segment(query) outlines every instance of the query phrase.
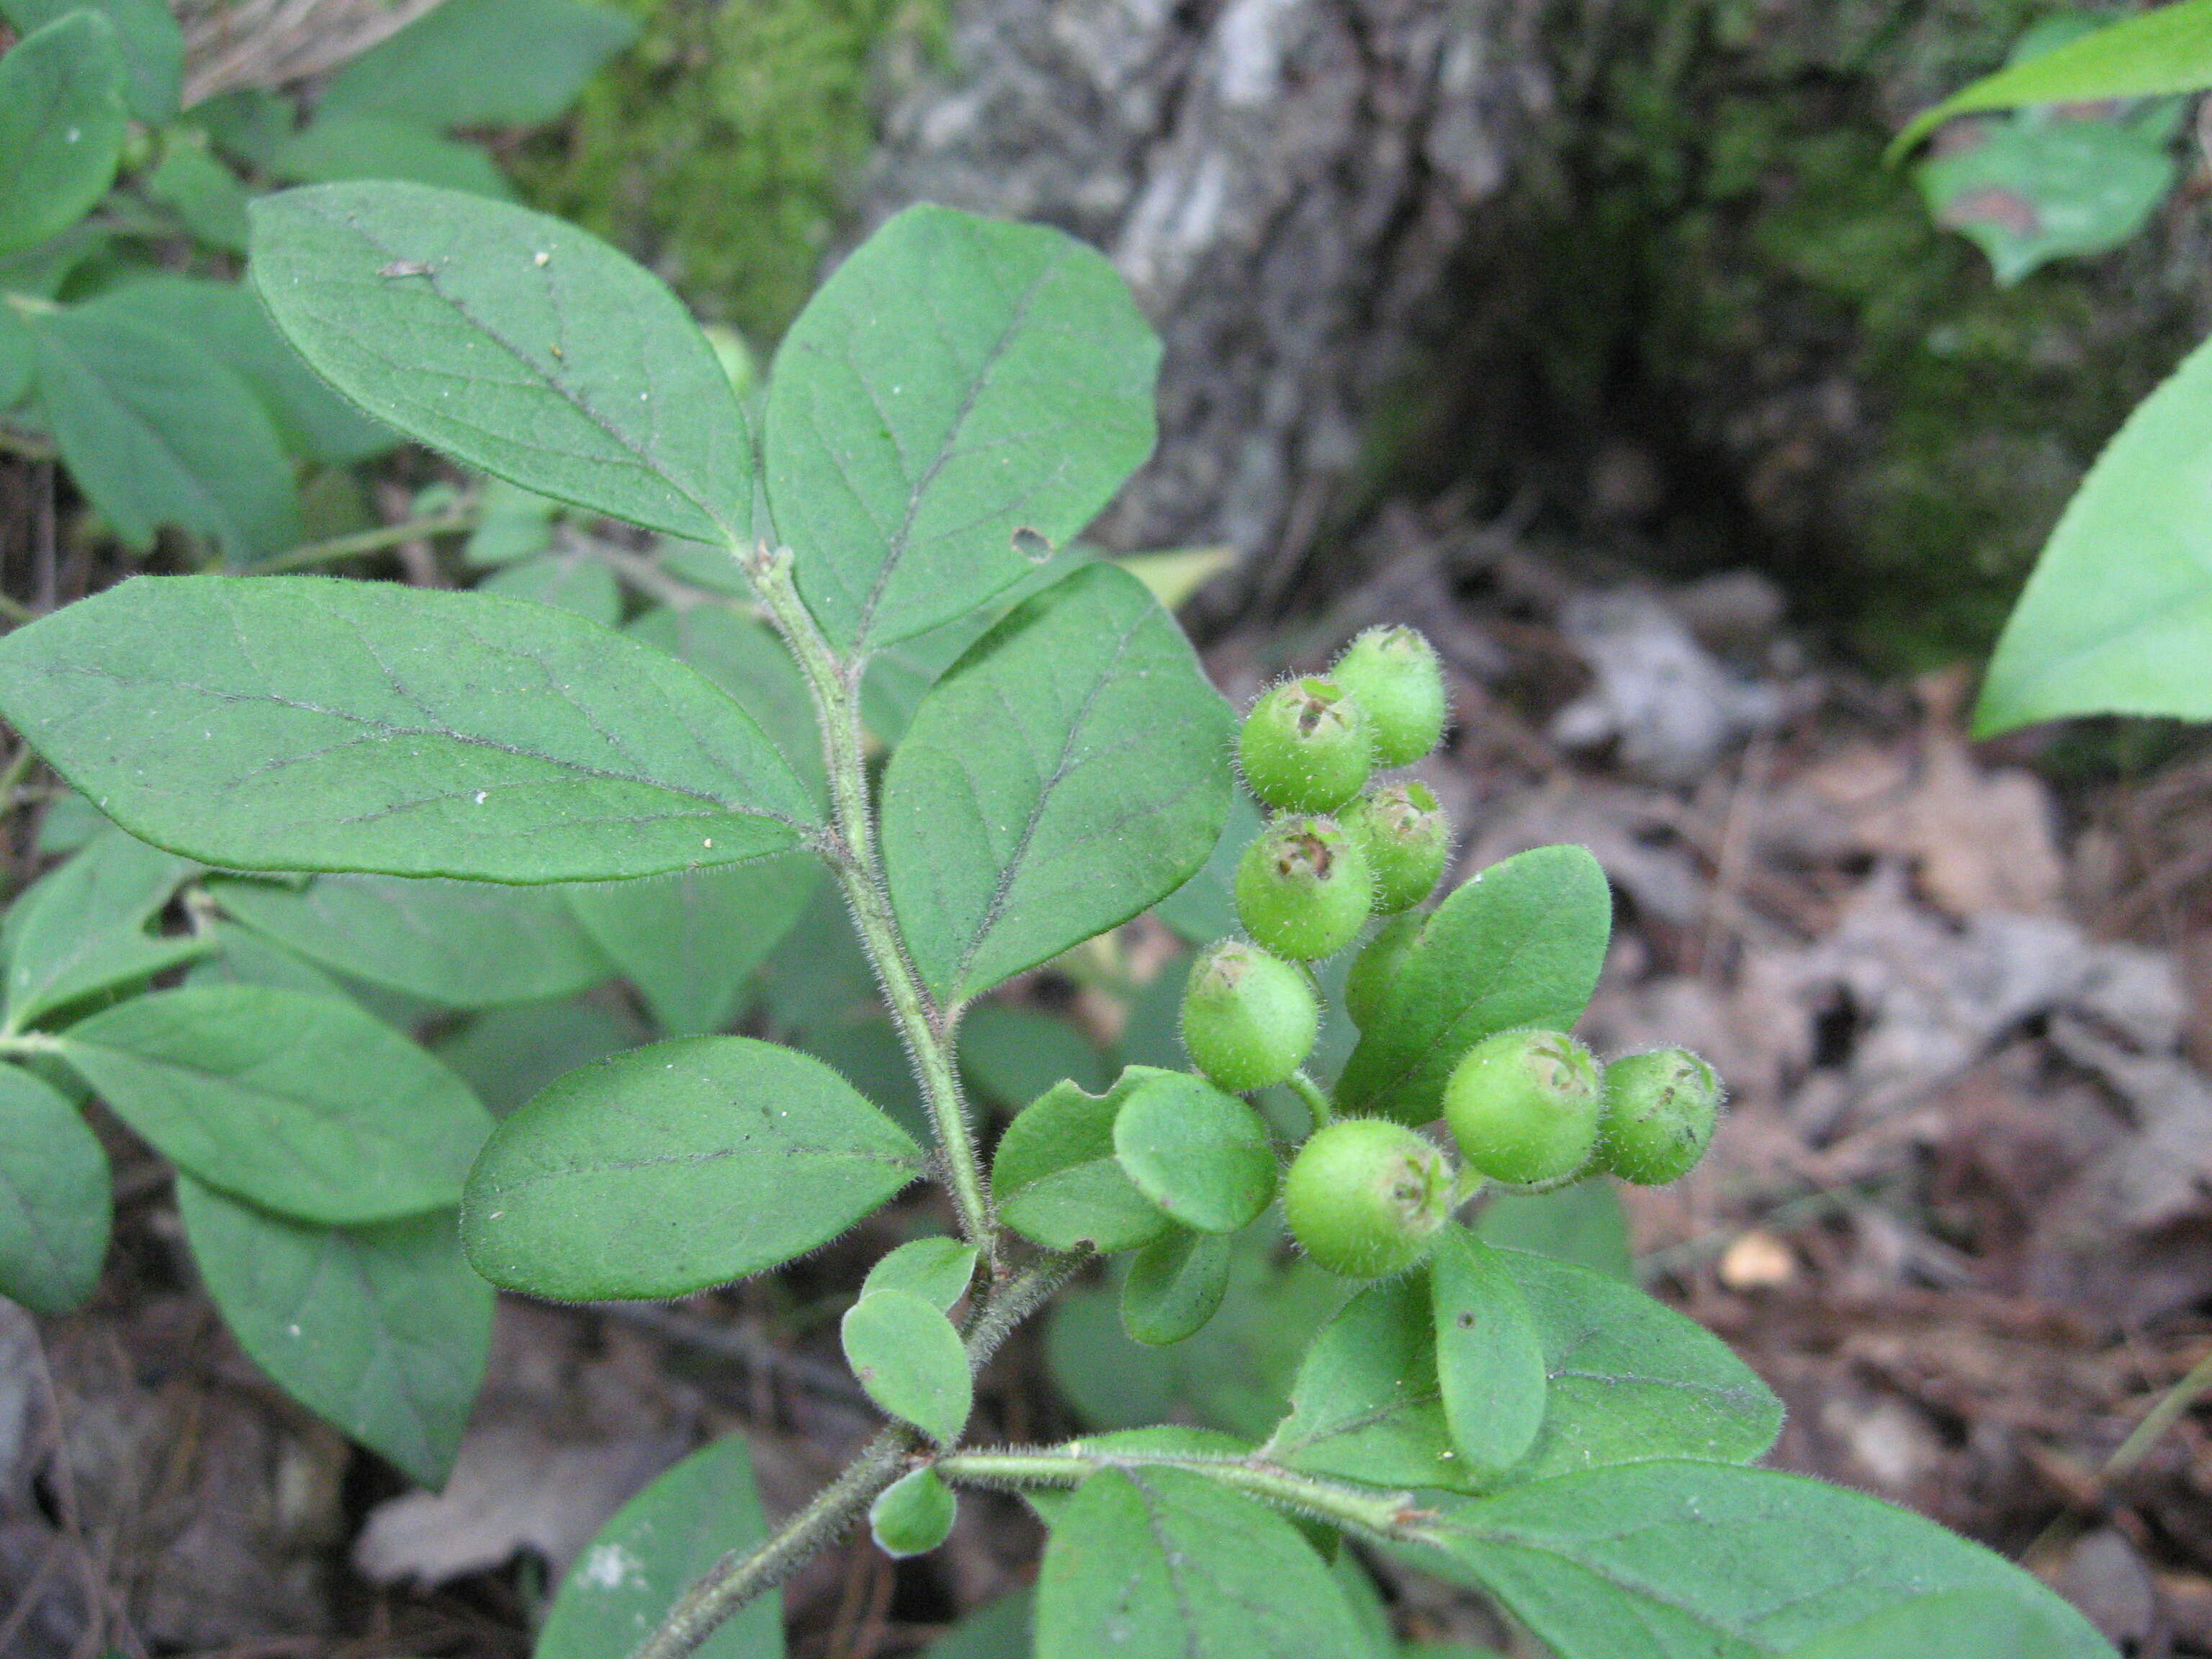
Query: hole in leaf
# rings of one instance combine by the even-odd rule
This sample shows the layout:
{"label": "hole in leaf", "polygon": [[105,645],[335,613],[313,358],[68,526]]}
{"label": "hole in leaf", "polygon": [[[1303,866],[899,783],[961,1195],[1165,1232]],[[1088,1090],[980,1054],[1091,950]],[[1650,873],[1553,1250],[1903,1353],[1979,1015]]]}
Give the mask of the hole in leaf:
{"label": "hole in leaf", "polygon": [[1052,556],[1053,550],[1049,540],[1041,532],[1029,526],[1018,526],[1012,532],[1011,544],[1013,550],[1033,563],[1042,564]]}

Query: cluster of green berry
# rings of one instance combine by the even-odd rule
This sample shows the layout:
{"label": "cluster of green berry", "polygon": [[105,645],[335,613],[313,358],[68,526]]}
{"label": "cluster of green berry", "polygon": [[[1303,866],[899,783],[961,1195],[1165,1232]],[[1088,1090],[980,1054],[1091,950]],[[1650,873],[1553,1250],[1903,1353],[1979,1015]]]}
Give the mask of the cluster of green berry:
{"label": "cluster of green berry", "polygon": [[[1449,860],[1451,827],[1431,792],[1419,781],[1373,783],[1373,773],[1418,762],[1441,741],[1446,720],[1445,684],[1432,645],[1415,629],[1390,626],[1359,635],[1327,674],[1278,684],[1255,702],[1240,732],[1239,758],[1248,787],[1274,815],[1239,860],[1233,891],[1248,939],[1217,940],[1194,961],[1181,1009],[1183,1042],[1197,1070],[1224,1091],[1249,1091],[1298,1079],[1320,1031],[1321,999],[1310,964],[1349,945],[1375,918],[1382,921],[1355,960],[1346,986],[1346,1012],[1364,1030],[1378,1014],[1425,921],[1415,909],[1436,889]],[[1526,1190],[1547,1190],[1602,1169],[1640,1185],[1678,1180],[1702,1158],[1713,1133],[1723,1091],[1711,1066],[1681,1048],[1634,1054],[1602,1067],[1583,1043],[1557,1030],[1521,1030],[1496,1033],[1462,1057],[1443,1093],[1444,1118],[1471,1174]],[[1425,1256],[1431,1237],[1472,1188],[1437,1144],[1413,1129],[1382,1117],[1322,1121],[1295,1157],[1282,1192],[1292,1236],[1325,1268],[1364,1279],[1404,1272]]]}

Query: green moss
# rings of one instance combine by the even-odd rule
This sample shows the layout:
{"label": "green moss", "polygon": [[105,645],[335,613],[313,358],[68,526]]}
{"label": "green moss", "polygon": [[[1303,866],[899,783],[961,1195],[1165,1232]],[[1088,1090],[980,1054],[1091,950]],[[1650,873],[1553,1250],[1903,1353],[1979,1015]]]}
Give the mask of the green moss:
{"label": "green moss", "polygon": [[[2063,262],[2000,290],[1978,252],[1933,226],[1905,171],[1881,167],[1881,149],[1904,116],[1994,65],[2024,28],[2055,8],[2035,0],[1661,0],[1649,8],[1590,8],[1602,33],[1554,39],[1553,54],[1567,88],[1545,157],[1510,208],[1500,246],[1534,251],[1521,343],[1562,430],[1624,430],[1697,477],[1726,479],[1736,495],[1732,530],[1700,539],[1711,560],[1763,562],[1790,584],[1804,614],[1887,666],[1910,666],[1984,650],[2078,476],[2124,416],[2194,341],[2196,304],[2169,226],[2099,259]],[[1565,291],[1588,300],[1570,308],[1543,301]]]}
{"label": "green moss", "polygon": [[644,22],[639,44],[591,86],[566,127],[526,147],[518,168],[535,202],[621,244],[667,276],[704,316],[734,325],[757,343],[774,340],[805,301],[835,227],[842,188],[870,144],[872,69],[884,46],[896,40],[927,45],[941,32],[946,0],[618,0]]}

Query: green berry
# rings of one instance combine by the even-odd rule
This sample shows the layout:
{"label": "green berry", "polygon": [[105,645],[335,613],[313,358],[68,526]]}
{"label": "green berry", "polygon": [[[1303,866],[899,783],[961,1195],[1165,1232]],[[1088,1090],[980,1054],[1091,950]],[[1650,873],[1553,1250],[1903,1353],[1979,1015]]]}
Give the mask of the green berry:
{"label": "green berry", "polygon": [[1432,750],[1441,740],[1446,720],[1447,700],[1443,672],[1433,647],[1418,629],[1400,626],[1372,628],[1356,637],[1332,668],[1330,677],[1364,714],[1376,763],[1385,768],[1408,764]]}
{"label": "green berry", "polygon": [[1376,882],[1372,908],[1380,915],[1407,910],[1427,897],[1443,875],[1449,850],[1449,825],[1432,792],[1422,782],[1410,781],[1382,787],[1369,793],[1341,817],[1345,828],[1359,842],[1367,856]]}
{"label": "green berry", "polygon": [[1419,915],[1400,915],[1385,922],[1354,959],[1345,987],[1345,1007],[1354,1024],[1364,1030],[1379,1010],[1407,954],[1419,937],[1426,918]]}
{"label": "green berry", "polygon": [[1702,1158],[1713,1136],[1723,1091],[1713,1067],[1695,1054],[1675,1047],[1626,1057],[1605,1067],[1599,1145],[1601,1159],[1612,1172],[1638,1185],[1661,1185],[1680,1179]]}
{"label": "green berry", "polygon": [[1192,964],[1182,1006],[1182,1035],[1194,1064],[1216,1086],[1233,1092],[1256,1090],[1284,1082],[1309,1056],[1317,1036],[1320,1015],[1318,999],[1304,973],[1252,944],[1226,939],[1206,948]]}
{"label": "green berry", "polygon": [[1597,1140],[1602,1086],[1596,1062],[1588,1049],[1573,1037],[1553,1030],[1525,1030],[1498,1033],[1476,1046],[1460,1060],[1443,1091],[1444,1115],[1464,1156],[1474,1167],[1494,1179],[1517,1184],[1539,1184],[1568,1178],[1588,1165]]}
{"label": "green berry", "polygon": [[1351,1278],[1375,1278],[1400,1273],[1419,1263],[1451,1210],[1455,1181],[1449,1162],[1432,1143],[1409,1128],[1379,1118],[1345,1118],[1326,1125],[1309,1138],[1291,1166],[1282,1194],[1291,1235],[1317,1264],[1332,1273]]}
{"label": "green berry", "polygon": [[1260,698],[1244,720],[1239,737],[1239,757],[1248,786],[1261,801],[1278,810],[1327,813],[1356,798],[1370,772],[1370,738],[1359,707],[1328,678],[1310,677],[1276,685]]}
{"label": "green berry", "polygon": [[1364,852],[1335,820],[1324,817],[1289,817],[1276,820],[1244,851],[1236,871],[1234,893],[1238,915],[1255,940],[1278,956],[1302,961],[1325,957],[1350,943],[1365,922],[1372,905],[1373,880]]}

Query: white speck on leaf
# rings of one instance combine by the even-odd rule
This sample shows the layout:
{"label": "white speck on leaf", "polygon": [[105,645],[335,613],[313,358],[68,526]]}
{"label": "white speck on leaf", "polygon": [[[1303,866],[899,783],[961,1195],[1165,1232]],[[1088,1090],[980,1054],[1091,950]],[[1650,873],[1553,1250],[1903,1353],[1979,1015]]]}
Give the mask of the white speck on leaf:
{"label": "white speck on leaf", "polygon": [[625,1583],[643,1584],[642,1564],[620,1544],[592,1545],[575,1570],[582,1584],[595,1589],[611,1590],[623,1587]]}
{"label": "white speck on leaf", "polygon": [[550,261],[550,252],[541,251],[533,254],[533,265],[539,267],[544,267]]}
{"label": "white speck on leaf", "polygon": [[475,793],[473,797],[475,804],[482,805],[486,803],[488,797],[488,791],[479,790]]}

